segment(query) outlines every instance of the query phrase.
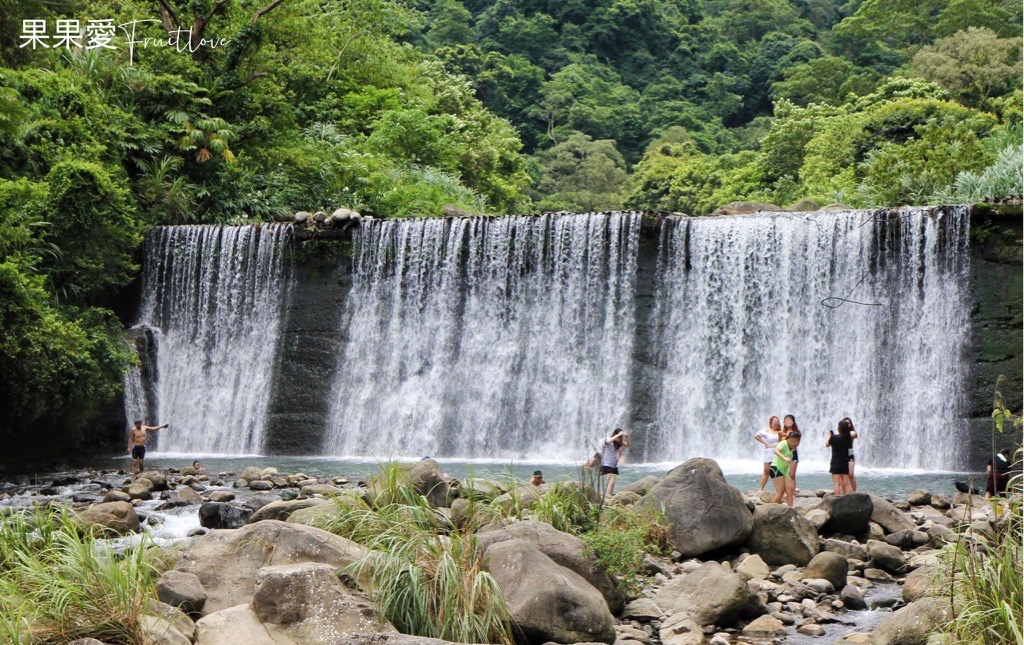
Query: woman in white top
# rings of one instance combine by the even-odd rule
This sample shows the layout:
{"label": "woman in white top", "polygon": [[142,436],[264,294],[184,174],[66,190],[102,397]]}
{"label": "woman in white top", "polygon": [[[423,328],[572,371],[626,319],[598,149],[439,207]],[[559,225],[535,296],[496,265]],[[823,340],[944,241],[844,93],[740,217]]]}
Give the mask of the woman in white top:
{"label": "woman in white top", "polygon": [[779,433],[781,426],[778,416],[770,416],[768,427],[760,430],[754,434],[754,439],[764,446],[763,453],[763,474],[758,493],[762,492],[770,478],[769,473],[772,460],[773,460],[775,448],[779,441]]}

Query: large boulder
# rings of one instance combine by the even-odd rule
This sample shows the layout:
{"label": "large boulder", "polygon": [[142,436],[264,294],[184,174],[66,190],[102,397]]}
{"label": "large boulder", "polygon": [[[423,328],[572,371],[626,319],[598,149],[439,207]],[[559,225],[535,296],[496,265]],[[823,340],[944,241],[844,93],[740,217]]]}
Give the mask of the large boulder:
{"label": "large boulder", "polygon": [[259,521],[267,520],[271,520],[287,521],[290,515],[296,511],[328,503],[328,500],[320,498],[306,498],[308,499],[283,500],[275,501],[263,506],[249,517],[248,523],[252,524]]}
{"label": "large boulder", "polygon": [[263,567],[257,574],[252,606],[257,617],[272,636],[283,635],[305,645],[333,645],[339,642],[347,642],[347,637],[359,634],[382,633],[398,633],[386,620],[378,618],[369,600],[363,595],[352,591],[343,584],[338,575],[338,569],[332,565],[316,563],[297,564]]}
{"label": "large boulder", "polygon": [[688,574],[675,578],[656,592],[654,602],[669,616],[686,611],[700,626],[712,624],[724,627],[730,626],[751,608],[753,598],[745,577],[726,569],[721,565],[714,561],[705,563]]}
{"label": "large boulder", "polygon": [[444,475],[436,461],[432,459],[427,459],[409,464],[403,464],[402,467],[409,473],[412,483],[418,494],[423,495],[434,507],[448,507],[454,495],[454,482]]}
{"label": "large boulder", "polygon": [[141,474],[141,478],[145,479],[152,483],[152,490],[157,491],[161,491],[168,490],[168,484],[166,476],[164,474],[157,471],[148,471]]}
{"label": "large boulder", "polygon": [[136,533],[140,530],[140,521],[131,503],[124,501],[98,503],[74,515],[74,523],[82,529],[105,534],[117,534],[122,535]]}
{"label": "large boulder", "polygon": [[252,508],[236,506],[230,504],[214,502],[206,502],[200,505],[199,514],[200,525],[205,528],[216,529],[235,529],[246,525],[253,513]]}
{"label": "large boulder", "polygon": [[929,634],[941,625],[952,619],[949,599],[936,597],[919,599],[887,617],[875,628],[870,642],[874,645],[923,645],[927,642]]}
{"label": "large boulder", "polygon": [[832,495],[827,495],[821,500],[820,508],[829,514],[829,519],[822,528],[823,533],[836,533],[850,535],[858,535],[867,531],[869,522],[872,518],[873,506],[871,496],[862,492],[857,492],[838,496]]}
{"label": "large boulder", "polygon": [[344,538],[313,527],[271,520],[266,520],[231,531],[213,531],[196,539],[181,556],[174,569],[195,574],[208,595],[205,610],[210,613],[249,602],[253,597],[257,572],[265,566],[312,562],[329,564],[337,567],[348,566],[362,559],[367,553],[364,548]]}
{"label": "large boulder", "polygon": [[196,613],[201,611],[205,605],[207,599],[207,595],[198,577],[194,574],[182,571],[171,570],[164,573],[156,584],[157,596],[161,602],[180,609],[187,613]]}
{"label": "large boulder", "polygon": [[756,507],[753,516],[753,528],[747,541],[747,546],[751,552],[758,554],[768,565],[779,566],[790,564],[805,567],[819,550],[818,535],[814,526],[793,508],[782,504],[769,504]]}
{"label": "large boulder", "polygon": [[893,533],[904,530],[915,530],[916,524],[910,516],[897,508],[890,502],[886,499],[872,493],[868,493],[872,502],[872,509],[871,520],[879,525],[888,533]]}
{"label": "large boulder", "polygon": [[258,480],[262,476],[261,471],[262,470],[255,466],[248,466],[239,474],[238,478],[248,481]]}
{"label": "large boulder", "polygon": [[479,533],[477,539],[479,547],[484,551],[492,545],[514,539],[522,539],[531,543],[557,564],[574,572],[585,579],[588,583],[599,591],[605,599],[611,612],[617,615],[624,607],[626,598],[616,581],[597,565],[595,557],[587,554],[585,544],[577,537],[557,530],[547,523],[536,521],[520,521],[500,529]]}
{"label": "large boulder", "polygon": [[743,543],[750,535],[753,524],[752,517],[740,492],[726,482],[716,462],[709,459],[698,458],[689,460],[672,470],[656,484],[638,504],[645,507],[663,510],[670,524],[670,540],[674,548],[686,557],[694,557],[724,547]]}
{"label": "large boulder", "polygon": [[813,557],[807,565],[802,575],[802,579],[824,579],[831,583],[834,589],[841,589],[847,584],[848,564],[847,559],[841,555],[828,551],[821,551]]}
{"label": "large boulder", "polygon": [[614,620],[602,595],[582,577],[571,570],[556,563],[531,542],[521,539],[512,539],[489,545],[484,554],[485,568],[495,580],[508,604],[513,619],[524,637],[531,642],[541,643],[551,641],[562,643],[593,642],[613,643],[615,639]]}
{"label": "large boulder", "polygon": [[140,630],[144,636],[144,642],[154,645],[192,645],[191,640],[176,629],[172,622],[162,616],[144,615],[139,620]]}

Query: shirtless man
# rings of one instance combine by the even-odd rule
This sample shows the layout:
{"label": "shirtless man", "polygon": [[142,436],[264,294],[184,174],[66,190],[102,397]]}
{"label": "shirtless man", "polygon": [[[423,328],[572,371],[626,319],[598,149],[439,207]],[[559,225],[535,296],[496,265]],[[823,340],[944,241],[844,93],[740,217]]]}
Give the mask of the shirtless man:
{"label": "shirtless man", "polygon": [[146,448],[145,444],[148,437],[148,432],[152,431],[156,431],[167,428],[169,424],[165,424],[158,426],[145,426],[141,420],[135,420],[129,435],[128,452],[132,457],[131,473],[133,476],[143,472]]}

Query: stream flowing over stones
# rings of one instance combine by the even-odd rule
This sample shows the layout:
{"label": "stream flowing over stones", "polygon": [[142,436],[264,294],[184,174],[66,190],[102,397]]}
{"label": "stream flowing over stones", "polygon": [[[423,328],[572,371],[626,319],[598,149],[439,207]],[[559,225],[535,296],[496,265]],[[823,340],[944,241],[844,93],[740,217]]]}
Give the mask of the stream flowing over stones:
{"label": "stream flowing over stones", "polygon": [[[826,460],[823,436],[843,415],[853,417],[859,431],[858,458],[877,466],[947,470],[961,465],[967,430],[965,399],[970,331],[968,212],[967,207],[662,218],[650,232],[638,212],[365,221],[355,227],[337,270],[343,274],[318,295],[331,305],[329,364],[309,365],[325,378],[300,385],[325,400],[297,449],[306,454],[377,457],[424,455],[471,459],[582,460],[615,425],[633,430],[633,461],[678,462],[696,455],[728,460],[757,458],[750,436],[774,414],[794,413],[802,429],[815,438],[800,448],[804,459]],[[280,401],[288,316],[297,316],[289,301],[297,268],[288,251],[297,244],[288,225],[157,227],[147,241],[139,322],[156,340],[156,368],[129,373],[126,417],[173,423],[157,444],[161,452],[260,453],[291,426],[266,421]],[[157,409],[137,410],[148,388]]]}

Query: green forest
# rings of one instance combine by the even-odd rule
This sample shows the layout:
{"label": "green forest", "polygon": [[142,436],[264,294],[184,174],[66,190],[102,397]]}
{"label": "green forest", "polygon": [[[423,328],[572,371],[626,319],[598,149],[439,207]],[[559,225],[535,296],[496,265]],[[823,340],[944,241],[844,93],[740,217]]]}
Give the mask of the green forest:
{"label": "green forest", "polygon": [[730,201],[749,200],[807,209],[836,202],[852,206],[994,201],[1021,194],[1021,5],[993,0],[521,0],[339,0],[68,0],[0,0],[0,385],[0,429],[82,424],[116,393],[130,358],[121,341],[121,324],[105,305],[137,272],[137,252],[148,225],[277,220],[296,212],[350,208],[379,217],[431,216],[450,210],[491,214],[560,210],[655,209],[703,215]]}

